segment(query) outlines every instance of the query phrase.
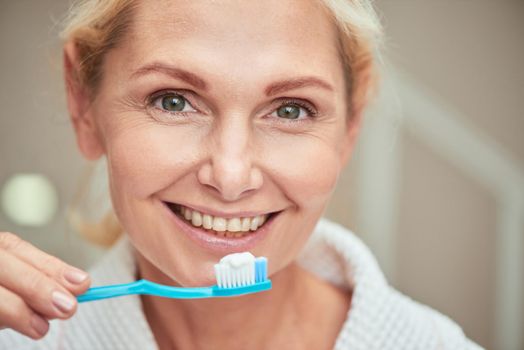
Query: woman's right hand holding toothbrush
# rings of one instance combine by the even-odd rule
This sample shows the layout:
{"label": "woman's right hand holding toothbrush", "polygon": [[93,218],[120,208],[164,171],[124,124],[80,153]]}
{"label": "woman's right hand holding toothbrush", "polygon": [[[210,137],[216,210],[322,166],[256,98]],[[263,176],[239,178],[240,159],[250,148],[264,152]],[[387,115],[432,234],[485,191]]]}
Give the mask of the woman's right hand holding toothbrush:
{"label": "woman's right hand holding toothbrush", "polygon": [[54,256],[49,255],[11,233],[7,232],[0,232],[0,329],[10,328],[34,339],[40,339],[47,333],[49,326],[48,320],[57,318],[62,319],[70,318],[76,312],[77,304],[75,296],[83,293],[89,288],[90,282],[88,274],[69,265]]}

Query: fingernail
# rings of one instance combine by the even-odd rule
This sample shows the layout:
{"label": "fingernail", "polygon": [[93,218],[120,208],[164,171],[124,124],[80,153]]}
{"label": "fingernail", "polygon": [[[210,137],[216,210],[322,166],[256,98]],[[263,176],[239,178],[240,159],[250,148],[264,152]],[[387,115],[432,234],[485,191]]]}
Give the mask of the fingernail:
{"label": "fingernail", "polygon": [[46,334],[48,330],[49,326],[49,324],[44,320],[40,317],[36,315],[33,315],[30,322],[32,328],[36,331],[38,335],[42,336]]}
{"label": "fingernail", "polygon": [[52,301],[55,307],[57,307],[60,311],[65,312],[69,312],[74,308],[76,301],[76,300],[64,293],[59,291],[54,291],[52,294]]}
{"label": "fingernail", "polygon": [[80,270],[76,269],[70,269],[65,271],[64,275],[67,281],[74,284],[80,284],[86,280],[88,276],[88,274]]}

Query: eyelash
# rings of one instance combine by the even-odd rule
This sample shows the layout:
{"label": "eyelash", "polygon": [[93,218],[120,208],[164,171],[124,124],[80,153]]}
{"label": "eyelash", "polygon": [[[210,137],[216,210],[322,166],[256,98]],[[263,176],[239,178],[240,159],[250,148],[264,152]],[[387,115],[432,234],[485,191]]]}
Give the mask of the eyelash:
{"label": "eyelash", "polygon": [[[278,107],[271,113],[273,113],[277,110],[283,106],[290,105],[296,106],[303,109],[307,112],[308,116],[306,118],[298,119],[274,118],[278,120],[275,122],[287,124],[293,123],[297,124],[300,123],[309,122],[318,115],[318,113],[315,108],[308,103],[304,101],[298,99],[292,98],[281,98]],[[148,98],[147,105],[154,108],[159,110],[164,113],[186,116],[195,112],[171,112],[156,106],[155,105],[158,100],[166,96],[171,94],[181,96],[193,109],[197,110],[189,100],[186,95],[183,91],[173,91],[169,90],[153,94]]]}
{"label": "eyelash", "polygon": [[[304,109],[307,112],[308,116],[307,118],[299,119],[292,119],[278,118],[279,121],[285,123],[290,122],[294,123],[303,122],[309,121],[317,116],[318,112],[308,103],[304,102],[304,101],[292,98],[282,98],[277,109],[283,106],[290,105],[297,106]],[[286,120],[285,122],[282,120]]]}
{"label": "eyelash", "polygon": [[172,115],[174,114],[184,116],[188,116],[188,114],[195,112],[171,112],[161,108],[161,107],[156,106],[156,101],[166,96],[170,95],[174,95],[181,96],[192,108],[196,110],[196,109],[187,97],[185,92],[181,91],[176,91],[166,90],[168,91],[163,91],[155,93],[147,99],[147,106],[154,108],[164,113],[168,113]]}

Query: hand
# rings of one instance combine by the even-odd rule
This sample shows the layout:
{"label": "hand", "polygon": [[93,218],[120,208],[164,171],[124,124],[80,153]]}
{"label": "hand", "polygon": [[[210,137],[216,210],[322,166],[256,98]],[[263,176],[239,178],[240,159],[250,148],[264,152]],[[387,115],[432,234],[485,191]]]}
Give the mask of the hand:
{"label": "hand", "polygon": [[46,334],[49,328],[48,320],[57,318],[62,319],[70,318],[76,311],[77,303],[75,296],[83,293],[89,288],[90,280],[86,273],[67,264],[55,257],[47,254],[11,233],[7,232],[0,232],[0,329],[10,328],[34,339],[40,339]]}

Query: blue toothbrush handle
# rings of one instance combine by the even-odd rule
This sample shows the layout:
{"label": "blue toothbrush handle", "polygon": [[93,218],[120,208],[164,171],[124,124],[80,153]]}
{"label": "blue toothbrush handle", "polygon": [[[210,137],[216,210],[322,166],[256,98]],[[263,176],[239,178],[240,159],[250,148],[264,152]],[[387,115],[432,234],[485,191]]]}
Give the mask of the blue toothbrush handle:
{"label": "blue toothbrush handle", "polygon": [[166,286],[145,280],[140,280],[132,283],[89,288],[87,292],[77,297],[79,303],[128,295],[137,294],[153,295],[171,298],[188,299],[236,296],[254,293],[271,289],[272,285],[270,279],[250,285],[241,287],[229,288],[221,288],[217,286],[188,288],[180,287]]}
{"label": "blue toothbrush handle", "polygon": [[186,299],[191,298],[199,298],[212,296],[212,287],[188,288],[166,286],[145,280],[140,280],[131,283],[90,288],[86,293],[77,297],[78,302],[84,302],[104,299],[135,294],[145,294],[169,297],[174,298],[182,298]]}
{"label": "blue toothbrush handle", "polygon": [[142,289],[142,285],[141,280],[131,283],[123,284],[106,286],[98,287],[94,287],[87,290],[84,294],[77,296],[77,300],[79,303],[84,302],[104,299],[134,294],[139,294]]}

